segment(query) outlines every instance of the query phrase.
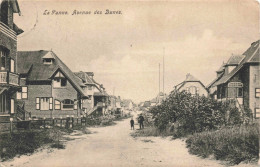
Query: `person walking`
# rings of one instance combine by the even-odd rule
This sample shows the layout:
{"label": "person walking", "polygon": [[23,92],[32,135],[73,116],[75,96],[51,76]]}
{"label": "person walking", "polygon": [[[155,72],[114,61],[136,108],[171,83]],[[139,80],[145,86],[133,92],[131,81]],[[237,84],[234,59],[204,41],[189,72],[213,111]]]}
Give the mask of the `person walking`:
{"label": "person walking", "polygon": [[131,131],[133,129],[134,131],[134,122],[133,118],[131,118],[130,123],[131,127]]}
{"label": "person walking", "polygon": [[144,119],[144,117],[142,115],[141,113],[138,119],[138,122],[141,130],[142,129],[144,128],[144,123],[143,125]]}

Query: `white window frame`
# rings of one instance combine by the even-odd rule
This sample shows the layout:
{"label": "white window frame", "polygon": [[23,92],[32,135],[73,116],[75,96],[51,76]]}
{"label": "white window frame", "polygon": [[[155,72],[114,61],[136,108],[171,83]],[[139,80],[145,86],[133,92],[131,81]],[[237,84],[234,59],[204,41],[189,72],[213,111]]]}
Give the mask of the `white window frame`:
{"label": "white window frame", "polygon": [[61,102],[60,101],[55,99],[54,104],[54,109],[57,110],[61,110]]}
{"label": "white window frame", "polygon": [[15,63],[14,59],[10,59],[10,72],[14,73],[15,71]]}
{"label": "white window frame", "polygon": [[255,88],[255,96],[256,98],[260,98],[260,88]]}

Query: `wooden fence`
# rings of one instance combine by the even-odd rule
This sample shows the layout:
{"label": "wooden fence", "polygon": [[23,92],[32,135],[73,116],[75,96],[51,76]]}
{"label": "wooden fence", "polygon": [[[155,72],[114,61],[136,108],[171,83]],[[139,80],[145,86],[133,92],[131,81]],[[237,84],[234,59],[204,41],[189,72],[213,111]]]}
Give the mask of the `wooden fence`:
{"label": "wooden fence", "polygon": [[36,119],[20,121],[19,120],[15,121],[9,120],[11,121],[6,121],[0,122],[0,127],[1,125],[0,132],[8,132],[8,130],[11,134],[13,131],[17,131],[27,129],[41,129],[57,127],[61,127],[69,129],[72,128],[77,125],[78,126],[86,126],[87,124],[87,118],[85,117],[73,118],[75,117],[69,117],[65,118],[54,118],[40,119]]}

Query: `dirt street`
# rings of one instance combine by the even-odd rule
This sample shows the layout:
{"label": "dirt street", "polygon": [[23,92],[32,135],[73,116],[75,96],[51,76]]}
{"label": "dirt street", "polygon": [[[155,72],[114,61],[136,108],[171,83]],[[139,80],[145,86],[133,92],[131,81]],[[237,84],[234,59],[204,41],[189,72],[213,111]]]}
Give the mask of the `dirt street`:
{"label": "dirt street", "polygon": [[[218,161],[200,158],[189,154],[185,146],[185,142],[181,140],[175,140],[171,141],[170,138],[151,137],[143,138],[132,138],[130,135],[131,132],[129,123],[129,119],[121,121],[118,121],[116,125],[107,127],[97,128],[89,128],[94,134],[82,135],[78,136],[78,135],[73,136],[74,140],[68,141],[66,145],[66,149],[60,150],[55,149],[51,151],[47,149],[37,152],[30,156],[24,155],[19,158],[18,157],[12,160],[6,162],[2,162],[0,166],[11,166],[36,167],[41,166],[45,167],[60,166],[66,166],[70,167],[73,166],[96,167],[135,167],[133,166],[152,167],[158,166],[165,167],[218,167],[225,166]],[[242,166],[253,166],[242,164],[238,166]]]}

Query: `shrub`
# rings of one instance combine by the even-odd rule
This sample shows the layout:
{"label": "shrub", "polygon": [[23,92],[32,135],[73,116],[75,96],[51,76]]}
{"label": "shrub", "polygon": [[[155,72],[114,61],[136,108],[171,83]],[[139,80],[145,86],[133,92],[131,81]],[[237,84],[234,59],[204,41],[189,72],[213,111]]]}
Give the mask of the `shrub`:
{"label": "shrub", "polygon": [[231,165],[238,164],[243,161],[255,161],[258,159],[259,141],[259,130],[257,125],[246,126],[237,126],[228,128],[224,128],[220,130],[214,131],[208,131],[200,133],[196,133],[188,137],[186,141],[186,145],[190,153],[204,157],[209,157],[207,156],[213,155],[218,160],[224,160],[230,162]]}
{"label": "shrub", "polygon": [[175,137],[180,137],[195,133],[204,131],[209,130],[214,130],[218,129],[223,126],[228,125],[238,125],[243,123],[243,118],[240,113],[238,109],[229,102],[225,103],[217,102],[219,101],[203,96],[194,96],[184,91],[180,92],[172,92],[165,101],[162,102],[162,104],[151,108],[149,111],[153,116],[154,124],[160,131],[164,131],[168,125],[168,124],[173,123],[178,124],[175,132]]}
{"label": "shrub", "polygon": [[26,131],[24,132],[18,132],[11,134],[1,134],[0,139],[1,137],[0,146],[0,154],[2,159],[5,159],[12,158],[18,154],[18,155],[30,153],[33,153],[35,149],[39,148],[40,146],[44,144],[51,143],[53,140],[49,138],[48,131]]}

